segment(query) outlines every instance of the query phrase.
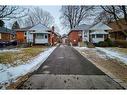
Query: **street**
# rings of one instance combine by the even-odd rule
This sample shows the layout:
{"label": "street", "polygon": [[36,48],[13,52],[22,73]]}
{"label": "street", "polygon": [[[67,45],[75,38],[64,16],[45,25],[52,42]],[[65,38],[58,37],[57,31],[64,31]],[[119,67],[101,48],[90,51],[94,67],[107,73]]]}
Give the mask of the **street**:
{"label": "street", "polygon": [[122,89],[122,87],[108,76],[100,70],[98,68],[85,58],[77,51],[73,48],[74,47],[63,45],[58,46],[48,58],[40,67],[37,71],[35,71],[31,77],[22,85],[18,88],[21,89]]}

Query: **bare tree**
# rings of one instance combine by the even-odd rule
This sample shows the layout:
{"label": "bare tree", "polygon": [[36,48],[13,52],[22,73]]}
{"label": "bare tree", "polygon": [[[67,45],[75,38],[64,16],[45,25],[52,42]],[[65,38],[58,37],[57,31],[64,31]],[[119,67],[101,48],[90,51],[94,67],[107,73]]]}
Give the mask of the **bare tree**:
{"label": "bare tree", "polygon": [[29,11],[28,16],[21,20],[20,18],[19,24],[20,23],[25,24],[22,26],[32,26],[36,24],[40,23],[48,27],[52,25],[54,22],[54,18],[53,17],[49,12],[45,11],[41,8],[37,7],[32,7],[34,8],[30,8]]}
{"label": "bare tree", "polygon": [[[127,37],[127,33],[123,30],[121,25],[127,25],[127,7],[125,6],[101,6],[102,9],[107,13],[109,14],[107,15],[111,15],[109,16],[113,18],[109,18],[112,20],[110,21],[115,21],[117,25]],[[120,20],[122,19],[125,21]]]}
{"label": "bare tree", "polygon": [[80,24],[84,22],[83,21],[87,18],[86,17],[90,16],[90,13],[92,12],[90,12],[93,8],[93,6],[62,6],[61,10],[62,14],[60,18],[62,20],[62,24],[66,27],[70,28],[70,29],[74,28]]}
{"label": "bare tree", "polygon": [[16,18],[14,19],[26,16],[26,11],[25,13],[26,9],[20,6],[21,7],[17,6],[10,6],[4,5],[0,5],[0,19],[4,20],[8,20],[12,19]]}

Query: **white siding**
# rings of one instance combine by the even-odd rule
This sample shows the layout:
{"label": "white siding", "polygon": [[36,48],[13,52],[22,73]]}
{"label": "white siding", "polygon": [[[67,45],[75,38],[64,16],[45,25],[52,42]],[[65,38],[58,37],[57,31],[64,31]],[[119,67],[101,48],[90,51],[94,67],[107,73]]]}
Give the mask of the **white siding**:
{"label": "white siding", "polygon": [[27,37],[26,35],[27,41],[28,42],[33,42],[33,34],[28,31],[27,32]]}
{"label": "white siding", "polygon": [[95,38],[92,38],[92,43],[97,43],[101,41],[104,41],[104,35],[102,33],[103,37],[101,38],[97,38],[96,34],[94,34],[95,36]]}
{"label": "white siding", "polygon": [[[35,39],[35,44],[47,44],[48,42],[48,34],[36,34]],[[47,36],[47,37],[46,38],[46,36]]]}
{"label": "white siding", "polygon": [[97,43],[101,41],[104,41],[104,38],[92,38],[92,43]]}
{"label": "white siding", "polygon": [[44,44],[48,43],[48,39],[35,39],[35,44]]}
{"label": "white siding", "polygon": [[84,30],[82,33],[83,37],[82,35],[83,41],[88,41],[89,43],[89,31],[88,30]]}

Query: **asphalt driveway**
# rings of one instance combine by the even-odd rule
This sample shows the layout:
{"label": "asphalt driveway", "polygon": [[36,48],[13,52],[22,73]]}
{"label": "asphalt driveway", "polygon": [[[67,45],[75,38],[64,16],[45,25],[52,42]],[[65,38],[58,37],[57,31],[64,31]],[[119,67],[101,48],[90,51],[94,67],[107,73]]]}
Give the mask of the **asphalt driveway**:
{"label": "asphalt driveway", "polygon": [[19,88],[22,89],[122,89],[122,87],[117,83],[109,77],[94,65],[89,61],[85,58],[73,48],[70,46],[62,45],[58,47],[54,50],[54,51],[45,62],[41,65],[39,69],[33,73],[33,75]]}

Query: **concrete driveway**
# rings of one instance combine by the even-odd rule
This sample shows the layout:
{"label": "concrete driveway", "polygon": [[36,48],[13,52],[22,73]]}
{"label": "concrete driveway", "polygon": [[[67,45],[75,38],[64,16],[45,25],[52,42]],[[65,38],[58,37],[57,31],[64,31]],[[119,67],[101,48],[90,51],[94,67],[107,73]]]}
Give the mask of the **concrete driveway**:
{"label": "concrete driveway", "polygon": [[73,48],[69,46],[63,45],[60,46],[54,50],[54,51],[45,62],[41,65],[39,69],[33,73],[33,75],[18,89],[122,89],[122,88],[118,83],[113,80],[100,70],[98,68],[85,58]]}

